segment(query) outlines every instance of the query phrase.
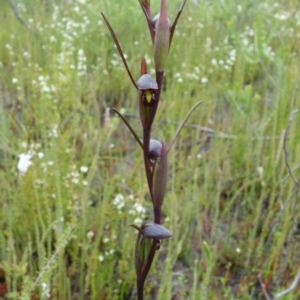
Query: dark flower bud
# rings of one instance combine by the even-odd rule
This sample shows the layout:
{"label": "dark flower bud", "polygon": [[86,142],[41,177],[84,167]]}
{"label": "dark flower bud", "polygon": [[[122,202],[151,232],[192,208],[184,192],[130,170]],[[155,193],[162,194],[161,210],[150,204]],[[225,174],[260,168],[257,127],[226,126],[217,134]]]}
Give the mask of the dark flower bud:
{"label": "dark flower bud", "polygon": [[156,159],[160,157],[161,155],[162,147],[162,143],[154,139],[150,139],[149,151],[149,155],[150,159]]}
{"label": "dark flower bud", "polygon": [[165,239],[172,237],[172,233],[168,229],[163,226],[159,224],[153,223],[147,223],[143,225],[142,230],[144,234],[147,238],[160,240]]}
{"label": "dark flower bud", "polygon": [[[152,25],[154,29],[155,30],[156,30],[157,24],[157,22],[160,16],[160,13],[159,13],[153,18],[152,23]],[[168,20],[167,18],[168,22],[168,23],[169,28],[170,30],[172,25],[170,19],[169,21],[169,17]]]}

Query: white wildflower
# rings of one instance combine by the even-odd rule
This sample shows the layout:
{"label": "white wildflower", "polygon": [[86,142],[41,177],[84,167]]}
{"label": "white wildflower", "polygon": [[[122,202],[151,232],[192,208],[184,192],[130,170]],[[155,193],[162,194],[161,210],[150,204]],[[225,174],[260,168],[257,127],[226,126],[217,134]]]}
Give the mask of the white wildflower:
{"label": "white wildflower", "polygon": [[262,166],[258,166],[260,167],[257,167],[257,171],[260,178],[264,177],[263,176],[264,170]]}
{"label": "white wildflower", "polygon": [[38,152],[37,156],[41,159],[42,158],[44,157],[44,153],[42,152]]}
{"label": "white wildflower", "polygon": [[103,255],[99,255],[98,258],[99,261],[102,262],[104,261],[104,256]]}
{"label": "white wildflower", "polygon": [[94,232],[93,231],[89,231],[87,234],[87,237],[90,241],[94,236]]}
{"label": "white wildflower", "polygon": [[72,183],[77,184],[79,183],[79,179],[77,178],[72,178],[71,182],[72,180]]}
{"label": "white wildflower", "polygon": [[43,283],[41,284],[42,292],[42,296],[46,298],[50,298],[51,297],[50,292],[50,288],[48,284],[47,283]]}
{"label": "white wildflower", "polygon": [[17,167],[19,171],[22,175],[25,174],[30,166],[31,164],[32,166],[31,156],[30,154],[22,153],[19,156],[19,160],[17,166]]}
{"label": "white wildflower", "polygon": [[80,170],[82,173],[87,173],[88,171],[88,167],[86,166],[82,166],[81,165]]}

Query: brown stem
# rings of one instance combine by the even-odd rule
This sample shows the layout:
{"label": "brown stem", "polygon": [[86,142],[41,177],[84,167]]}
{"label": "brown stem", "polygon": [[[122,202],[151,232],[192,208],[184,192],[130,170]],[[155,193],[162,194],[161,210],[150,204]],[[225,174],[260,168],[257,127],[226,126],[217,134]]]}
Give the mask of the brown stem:
{"label": "brown stem", "polygon": [[144,288],[145,278],[137,278],[137,298],[138,300],[142,300],[144,299],[143,294]]}
{"label": "brown stem", "polygon": [[152,172],[151,163],[149,157],[149,148],[151,132],[151,127],[149,128],[144,128],[143,136],[144,154],[144,162],[146,174],[148,185],[149,190],[151,198],[152,203],[153,201],[153,191],[152,193],[153,187],[153,183]]}
{"label": "brown stem", "polygon": [[154,223],[159,224],[161,224],[161,208],[155,208],[153,209],[154,219]]}
{"label": "brown stem", "polygon": [[146,264],[144,270],[143,268],[142,276],[143,280],[145,280],[147,276],[151,266],[157,249],[157,245],[159,244],[159,240],[153,240],[149,255],[148,256],[148,260]]}

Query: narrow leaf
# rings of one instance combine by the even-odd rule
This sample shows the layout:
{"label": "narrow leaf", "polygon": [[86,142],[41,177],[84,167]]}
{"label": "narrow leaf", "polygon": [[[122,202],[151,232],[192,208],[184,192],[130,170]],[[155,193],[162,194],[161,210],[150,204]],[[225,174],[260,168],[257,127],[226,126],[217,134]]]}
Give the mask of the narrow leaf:
{"label": "narrow leaf", "polygon": [[187,0],[184,0],[182,4],[181,5],[180,9],[178,11],[175,19],[171,28],[170,37],[170,41],[169,48],[171,48],[171,45],[174,32],[178,21],[183,10]]}
{"label": "narrow leaf", "polygon": [[173,146],[181,130],[189,117],[192,113],[202,102],[203,101],[200,101],[194,105],[190,110],[179,127],[177,130],[177,131],[174,136],[168,148],[167,153],[169,153],[169,152]]}
{"label": "narrow leaf", "polygon": [[211,251],[209,246],[205,240],[203,243],[203,245],[204,251],[206,255],[206,257],[210,264],[211,260]]}
{"label": "narrow leaf", "polygon": [[136,140],[142,149],[144,149],[143,145],[139,138],[133,129],[127,121],[122,115],[121,113],[114,108],[112,108],[113,111],[118,114],[118,115],[123,121],[126,125]]}
{"label": "narrow leaf", "polygon": [[132,82],[132,83],[135,87],[137,90],[137,87],[132,75],[130,71],[125,58],[123,52],[116,36],[108,20],[105,15],[101,12],[103,18],[109,30],[117,48],[119,53],[121,57],[127,72]]}
{"label": "narrow leaf", "polygon": [[152,42],[153,45],[154,43],[155,34],[152,24],[152,20],[150,8],[150,4],[147,8],[141,3],[143,2],[139,1],[142,9],[146,18],[150,34]]}

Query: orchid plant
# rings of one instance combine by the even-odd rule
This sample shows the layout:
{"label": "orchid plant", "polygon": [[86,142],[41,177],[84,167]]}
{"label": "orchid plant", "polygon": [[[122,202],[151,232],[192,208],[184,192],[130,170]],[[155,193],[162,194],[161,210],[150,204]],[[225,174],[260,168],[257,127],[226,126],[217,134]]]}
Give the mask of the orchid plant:
{"label": "orchid plant", "polygon": [[145,171],[150,195],[153,207],[153,222],[146,221],[139,227],[135,225],[130,225],[138,230],[135,249],[135,263],[137,287],[137,299],[140,300],[144,299],[144,284],[154,258],[156,251],[159,249],[161,240],[169,238],[173,235],[168,229],[161,225],[161,211],[167,187],[168,169],[168,155],[187,119],[196,107],[201,104],[201,100],[192,107],[179,127],[169,145],[168,146],[164,140],[160,141],[151,138],[152,127],[159,104],[164,76],[165,66],[176,26],[187,0],[184,0],[172,24],[168,18],[167,11],[167,0],[161,0],[160,12],[152,19],[150,0],[139,0],[140,5],[144,13],[148,26],[153,47],[155,70],[155,78],[148,74],[146,61],[143,57],[141,60],[140,77],[136,83],[130,71],[118,40],[106,16],[102,13],[103,18],[109,30],[123,62],[129,77],[133,85],[138,90],[139,111],[140,119],[143,132],[143,137],[141,141],[134,130],[120,112],[113,108],[114,112],[119,115],[130,131],[139,145],[143,153]]}

